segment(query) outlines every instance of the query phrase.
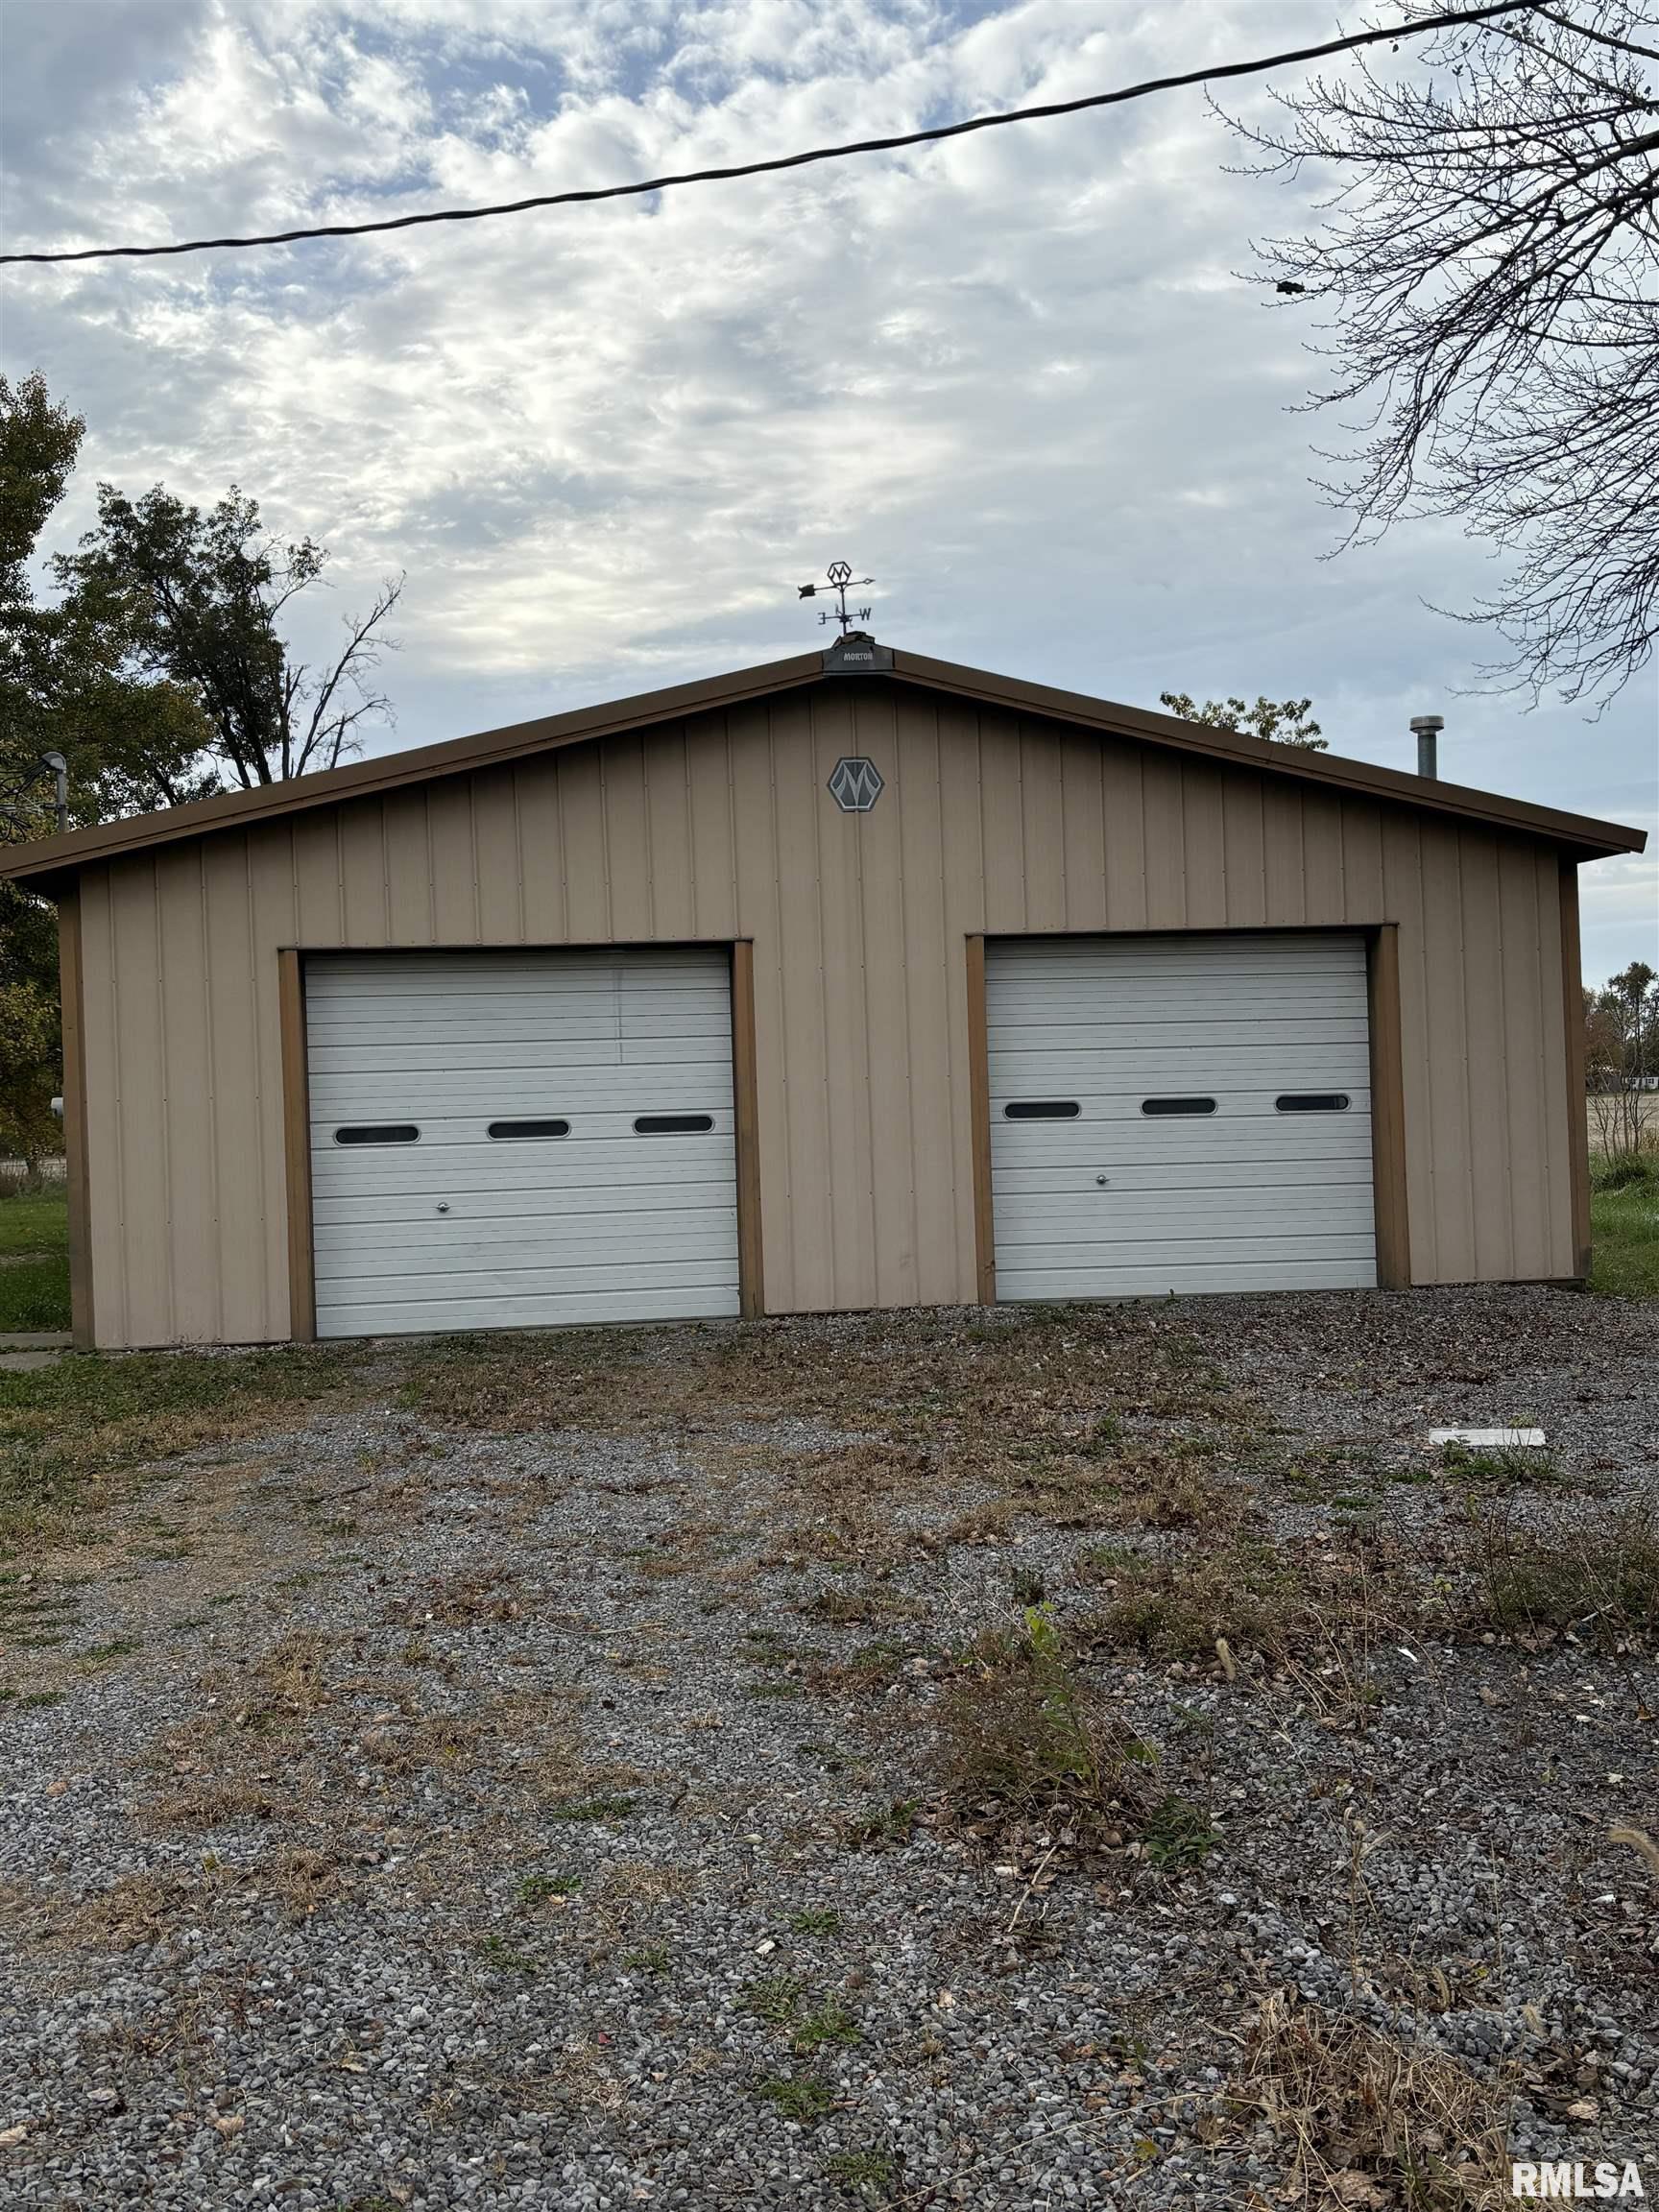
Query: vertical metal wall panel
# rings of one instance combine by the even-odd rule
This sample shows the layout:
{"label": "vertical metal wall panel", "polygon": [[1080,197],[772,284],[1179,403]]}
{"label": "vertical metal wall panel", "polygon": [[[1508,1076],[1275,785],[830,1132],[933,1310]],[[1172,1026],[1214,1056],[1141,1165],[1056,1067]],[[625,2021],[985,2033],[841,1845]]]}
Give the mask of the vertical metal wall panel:
{"label": "vertical metal wall panel", "polygon": [[1562,973],[1567,954],[1562,942],[1563,923],[1560,895],[1561,862],[1556,853],[1527,841],[1530,852],[1537,898],[1540,985],[1539,998],[1544,1062],[1544,1119],[1548,1135],[1547,1168],[1551,1200],[1548,1276],[1560,1273],[1559,1256],[1579,1250],[1574,1182],[1580,1169],[1578,1146],[1587,1140],[1567,1114],[1549,1111],[1551,1094],[1563,1095],[1576,1076],[1573,1074],[1564,991],[1554,988],[1554,977]]}
{"label": "vertical metal wall panel", "polygon": [[162,1129],[168,1200],[166,1268],[171,1288],[174,1338],[184,1343],[220,1340],[222,1270],[217,1238],[217,1166],[213,1120],[214,1074],[208,1019],[208,970],[202,845],[191,844],[162,849],[156,856],[157,901],[163,1117]]}
{"label": "vertical metal wall panel", "polygon": [[824,962],[821,978],[830,1179],[835,1200],[831,1224],[833,1262],[828,1304],[837,1309],[878,1304],[870,1078],[870,1043],[866,1018],[868,996],[863,920],[863,868],[868,816],[846,813],[824,797],[838,758],[859,752],[853,697],[844,689],[806,697],[811,719],[811,742],[806,751],[775,760],[777,776],[809,776],[811,789],[803,795],[812,813],[817,834],[817,899],[821,909]]}
{"label": "vertical metal wall panel", "polygon": [[[388,854],[385,801],[376,797],[346,804],[338,810],[340,882],[346,942],[354,947],[373,950],[392,942],[387,876],[389,865],[395,858],[401,876],[408,863],[401,854]],[[431,942],[431,890],[433,879],[430,835],[420,840],[418,867],[427,894],[421,942]],[[430,805],[430,787],[421,791],[423,820]]]}
{"label": "vertical metal wall panel", "polygon": [[1220,773],[1223,789],[1223,822],[1227,924],[1234,927],[1258,927],[1265,926],[1267,914],[1264,837],[1261,778],[1225,769]]}
{"label": "vertical metal wall panel", "polygon": [[1149,926],[1145,832],[1146,819],[1143,769],[1145,748],[1108,740],[1101,748],[1102,805],[1106,857],[1107,927],[1116,930],[1143,929]]}
{"label": "vertical metal wall panel", "polygon": [[1514,1208],[1508,1201],[1512,1179],[1506,1091],[1506,1048],[1500,926],[1497,839],[1475,830],[1458,832],[1458,870],[1463,948],[1463,1015],[1467,1091],[1471,1122],[1469,1166],[1475,1274],[1488,1280],[1514,1276]]}
{"label": "vertical metal wall panel", "polygon": [[1503,1105],[1508,1158],[1514,1168],[1528,1161],[1537,1163],[1534,1174],[1511,1172],[1508,1200],[1512,1225],[1512,1271],[1521,1279],[1536,1278],[1548,1273],[1551,1204],[1551,1167],[1548,1122],[1544,1111],[1548,1081],[1540,998],[1541,967],[1536,876],[1527,848],[1513,839],[1502,839],[1498,847],[1497,928],[1501,953],[1502,1032],[1506,1065],[1518,1079],[1505,1083]]}
{"label": "vertical metal wall panel", "polygon": [[263,1237],[257,1262],[263,1281],[264,1335],[280,1338],[291,1334],[289,1259],[286,1231],[285,1137],[281,1043],[281,996],[276,952],[299,943],[297,825],[277,823],[252,830],[247,844],[255,1049],[239,1073],[219,1070],[222,1127],[242,1129],[242,1142],[222,1149],[222,1174],[238,1173],[258,1192]]}
{"label": "vertical metal wall panel", "polygon": [[[917,1220],[917,1144],[911,1105],[914,1097],[911,950],[906,931],[902,832],[905,814],[903,755],[891,693],[856,693],[855,738],[860,755],[886,759],[886,792],[894,804],[846,820],[858,825],[862,1006],[859,1010],[867,1082],[872,1235],[877,1305],[884,1307],[914,1305],[921,1299]],[[928,804],[925,786],[916,805],[920,815]]]}
{"label": "vertical metal wall panel", "polygon": [[1061,734],[1060,745],[1062,864],[1065,889],[1063,926],[1067,930],[1102,929],[1107,926],[1104,795],[1099,744],[1081,735]]}
{"label": "vertical metal wall panel", "polygon": [[[1402,805],[1329,794],[1236,764],[1189,759],[912,688],[851,684],[758,699],[729,710],[340,805],[159,855],[114,859],[83,872],[92,1272],[101,1343],[158,1344],[215,1328],[229,1337],[280,1338],[288,1328],[276,950],[752,940],[764,1276],[774,1312],[974,1297],[975,1286],[966,941],[970,933],[1397,925],[1411,1271],[1420,1283],[1574,1272],[1557,854],[1525,833],[1463,832]],[[873,813],[842,814],[825,787],[842,753],[868,754],[886,782]]]}
{"label": "vertical metal wall panel", "polygon": [[1183,864],[1188,892],[1186,906],[1186,926],[1211,928],[1225,926],[1229,920],[1225,857],[1225,835],[1222,779],[1203,763],[1184,763],[1182,779]]}
{"label": "vertical metal wall panel", "polygon": [[1141,772],[1143,842],[1139,863],[1144,887],[1145,927],[1153,929],[1185,927],[1189,909],[1183,809],[1183,761],[1148,752],[1142,758]]}
{"label": "vertical metal wall panel", "polygon": [[951,1066],[951,992],[960,959],[960,939],[952,936],[947,923],[941,749],[937,715],[897,716],[895,731],[897,867],[906,1033],[906,1105],[912,1190],[916,1296],[923,1303],[951,1302],[959,1295],[961,1261],[952,1155],[955,1135],[949,1113],[943,1130],[938,1123],[939,1102],[933,1070]]}
{"label": "vertical metal wall panel", "polygon": [[201,851],[204,888],[208,1105],[214,1164],[214,1242],[210,1271],[218,1281],[217,1336],[228,1342],[255,1341],[267,1333],[264,1262],[266,1232],[262,1162],[245,1163],[249,1144],[241,1123],[249,1105],[229,1070],[256,1064],[259,1050],[256,956],[252,929],[252,871],[247,836],[229,836],[203,843]]}
{"label": "vertical metal wall panel", "polygon": [[416,786],[388,792],[381,803],[387,883],[387,910],[391,941],[404,945],[428,944],[436,941],[434,907],[435,889],[428,815],[429,793],[425,787]]}
{"label": "vertical metal wall panel", "polygon": [[482,772],[472,780],[478,941],[486,945],[524,941],[524,922],[519,871],[510,863],[519,853],[514,806],[514,770],[506,767]]}

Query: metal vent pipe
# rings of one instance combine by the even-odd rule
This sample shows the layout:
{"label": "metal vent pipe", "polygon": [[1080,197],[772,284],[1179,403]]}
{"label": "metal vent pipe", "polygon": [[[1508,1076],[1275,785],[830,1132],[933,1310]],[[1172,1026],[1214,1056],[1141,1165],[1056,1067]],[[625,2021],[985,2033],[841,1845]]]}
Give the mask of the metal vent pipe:
{"label": "metal vent pipe", "polygon": [[1420,777],[1430,780],[1437,779],[1437,736],[1444,727],[1444,718],[1436,713],[1411,717],[1410,726],[1417,738],[1417,772]]}

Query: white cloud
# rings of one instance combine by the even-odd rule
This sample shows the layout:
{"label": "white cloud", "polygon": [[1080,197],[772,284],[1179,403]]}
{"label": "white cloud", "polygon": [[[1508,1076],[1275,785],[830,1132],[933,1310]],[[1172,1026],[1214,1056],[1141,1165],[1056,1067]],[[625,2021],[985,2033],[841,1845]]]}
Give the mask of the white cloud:
{"label": "white cloud", "polygon": [[[90,423],[67,528],[84,524],[96,476],[212,499],[235,479],[283,530],[314,532],[338,557],[318,637],[388,569],[408,569],[403,653],[391,670],[405,743],[795,648],[812,636],[791,588],[839,551],[878,575],[877,628],[924,650],[1145,702],[1160,691],[1310,693],[1336,748],[1405,762],[1412,711],[1445,710],[1447,774],[1592,813],[1653,806],[1653,684],[1647,677],[1592,731],[1569,711],[1463,697],[1481,640],[1425,610],[1479,589],[1485,557],[1445,526],[1419,526],[1370,553],[1326,563],[1334,523],[1310,489],[1303,322],[1238,281],[1253,232],[1293,228],[1298,204],[1279,187],[1223,173],[1233,148],[1191,91],[1114,111],[977,134],[937,148],[630,202],[253,254],[0,276],[8,367],[40,366]],[[1123,0],[1086,25],[1073,0],[1034,0],[975,18],[923,0],[362,0],[136,11],[9,0],[8,228],[28,240],[180,236],[496,199],[770,154],[1090,89],[1303,39],[1310,23],[1301,0]],[[1609,868],[1586,878],[1586,934],[1615,966],[1651,945],[1653,874]],[[92,41],[57,35],[65,12],[100,26]]]}

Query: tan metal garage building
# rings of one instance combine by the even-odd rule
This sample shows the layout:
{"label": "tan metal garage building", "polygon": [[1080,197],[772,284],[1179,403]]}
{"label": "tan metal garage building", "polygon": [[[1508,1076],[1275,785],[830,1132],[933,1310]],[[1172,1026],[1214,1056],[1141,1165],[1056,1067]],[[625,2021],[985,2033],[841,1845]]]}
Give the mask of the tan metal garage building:
{"label": "tan metal garage building", "polygon": [[1642,848],[1641,832],[1328,755],[1312,754],[879,647],[855,637],[821,653],[59,837],[8,855],[6,869],[60,904],[77,1338],[110,1347],[609,1318],[793,1311],[1148,1291],[1581,1278],[1589,1247],[1575,872],[1579,861]]}

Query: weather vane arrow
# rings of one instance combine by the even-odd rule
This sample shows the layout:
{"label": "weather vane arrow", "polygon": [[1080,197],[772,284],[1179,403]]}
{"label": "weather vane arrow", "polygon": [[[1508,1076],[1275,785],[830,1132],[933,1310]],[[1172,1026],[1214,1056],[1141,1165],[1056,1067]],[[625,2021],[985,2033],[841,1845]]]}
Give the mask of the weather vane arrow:
{"label": "weather vane arrow", "polygon": [[870,605],[848,610],[847,590],[874,583],[876,579],[871,576],[854,578],[848,562],[837,560],[830,563],[825,583],[814,582],[798,587],[798,596],[803,599],[814,598],[821,591],[833,590],[838,596],[838,611],[823,610],[819,613],[820,624],[838,623],[844,637],[855,623],[868,622],[872,613]]}

